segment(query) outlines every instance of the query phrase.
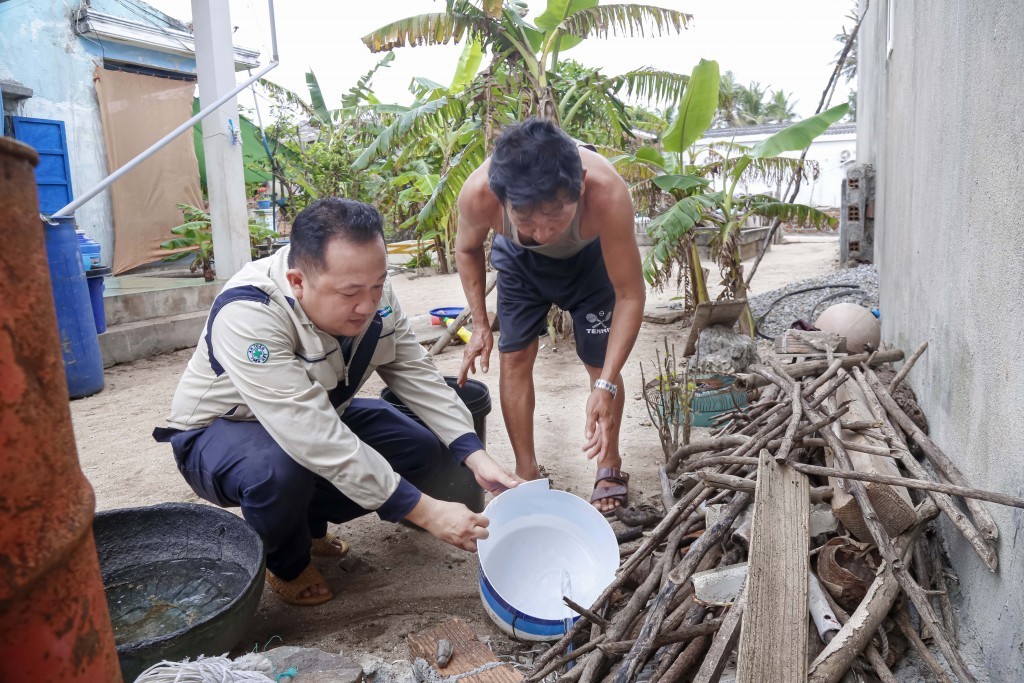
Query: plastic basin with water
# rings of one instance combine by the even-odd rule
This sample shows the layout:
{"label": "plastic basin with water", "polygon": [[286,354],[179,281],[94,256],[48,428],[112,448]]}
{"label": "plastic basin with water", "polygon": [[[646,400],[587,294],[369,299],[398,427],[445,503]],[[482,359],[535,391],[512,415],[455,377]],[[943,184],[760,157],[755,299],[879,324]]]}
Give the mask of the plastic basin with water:
{"label": "plastic basin with water", "polygon": [[503,631],[521,640],[542,641],[559,639],[565,632],[567,624],[578,618],[562,601],[567,583],[569,596],[576,603],[589,607],[613,579],[619,564],[618,544],[607,520],[589,503],[569,493],[550,489],[547,479],[525,483],[494,498],[483,512],[490,519],[489,538],[478,542],[480,592],[485,611]]}
{"label": "plastic basin with water", "polygon": [[103,579],[124,679],[132,682],[144,669],[164,659],[174,661],[199,655],[217,656],[228,652],[241,638],[257,608],[263,590],[265,564],[262,540],[244,520],[220,508],[204,505],[178,503],[98,512],[93,525]]}

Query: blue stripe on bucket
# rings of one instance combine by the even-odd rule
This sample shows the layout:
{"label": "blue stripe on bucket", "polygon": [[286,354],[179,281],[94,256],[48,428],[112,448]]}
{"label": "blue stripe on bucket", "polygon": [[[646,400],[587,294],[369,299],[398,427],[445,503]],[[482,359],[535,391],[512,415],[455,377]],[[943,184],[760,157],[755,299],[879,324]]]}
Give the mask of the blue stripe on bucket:
{"label": "blue stripe on bucket", "polygon": [[[492,611],[516,632],[539,637],[560,637],[566,632],[563,620],[546,620],[530,616],[514,608],[498,595],[497,591],[491,585],[481,569],[479,573],[479,578],[482,596]],[[580,617],[575,616],[573,622]]]}

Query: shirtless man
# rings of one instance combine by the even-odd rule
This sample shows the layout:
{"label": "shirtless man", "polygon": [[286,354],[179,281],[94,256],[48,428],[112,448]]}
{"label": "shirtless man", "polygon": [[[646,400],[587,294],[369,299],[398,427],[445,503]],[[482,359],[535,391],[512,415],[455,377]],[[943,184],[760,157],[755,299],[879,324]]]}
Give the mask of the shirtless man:
{"label": "shirtless man", "polygon": [[[486,321],[484,244],[491,229],[495,234],[491,254],[492,266],[497,270],[501,406],[516,461],[516,474],[526,480],[540,477],[534,442],[533,415],[535,404],[533,368],[550,307],[553,303],[572,314],[577,353],[588,373],[592,389],[587,403],[584,451],[598,465],[592,504],[606,514],[627,503],[629,474],[622,472],[618,441],[624,398],[621,372],[636,339],[642,321],[645,293],[640,257],[634,236],[634,210],[626,183],[601,154],[578,147],[570,137],[550,121],[533,118],[504,130],[492,155],[467,180],[460,194],[456,257],[463,287],[475,321]],[[466,348],[459,380],[463,383],[479,359],[481,371],[487,372],[494,338],[487,324],[477,324]]]}

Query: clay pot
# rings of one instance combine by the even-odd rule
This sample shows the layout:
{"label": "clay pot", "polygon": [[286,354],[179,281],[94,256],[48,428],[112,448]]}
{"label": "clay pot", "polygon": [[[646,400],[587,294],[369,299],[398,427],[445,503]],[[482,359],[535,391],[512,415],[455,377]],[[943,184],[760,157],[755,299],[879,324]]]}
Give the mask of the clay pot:
{"label": "clay pot", "polygon": [[831,332],[846,337],[847,343],[847,349],[849,353],[863,353],[865,345],[870,345],[873,350],[878,350],[880,342],[880,327],[878,321],[870,310],[853,303],[840,303],[832,306],[823,311],[814,324],[819,330]]}

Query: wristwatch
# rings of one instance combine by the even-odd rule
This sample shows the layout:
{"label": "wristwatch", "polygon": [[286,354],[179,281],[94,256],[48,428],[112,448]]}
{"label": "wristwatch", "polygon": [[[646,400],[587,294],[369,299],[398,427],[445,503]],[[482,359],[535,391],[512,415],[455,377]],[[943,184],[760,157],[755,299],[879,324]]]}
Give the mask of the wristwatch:
{"label": "wristwatch", "polygon": [[616,385],[606,380],[602,379],[599,379],[594,382],[593,388],[598,389],[602,389],[608,391],[614,399],[617,395],[618,389]]}

